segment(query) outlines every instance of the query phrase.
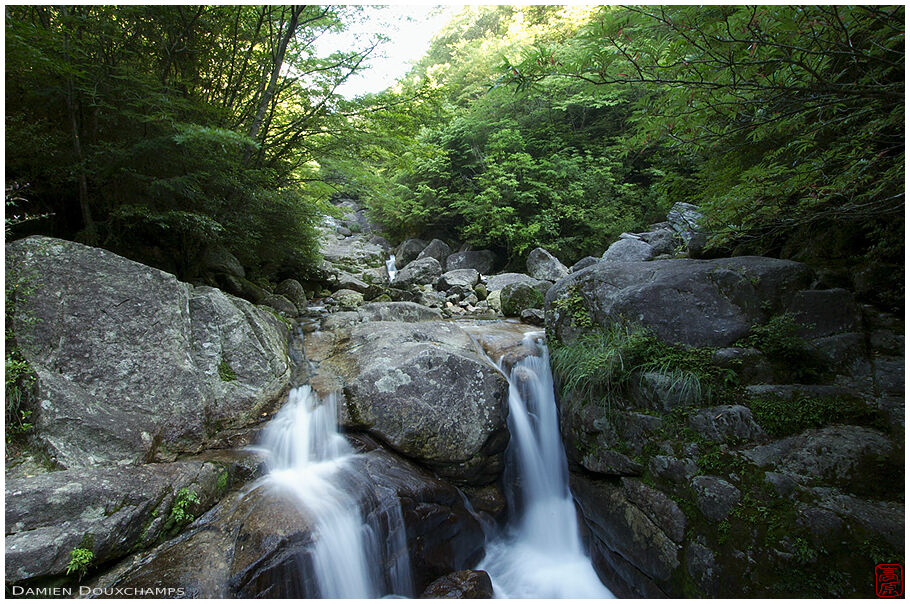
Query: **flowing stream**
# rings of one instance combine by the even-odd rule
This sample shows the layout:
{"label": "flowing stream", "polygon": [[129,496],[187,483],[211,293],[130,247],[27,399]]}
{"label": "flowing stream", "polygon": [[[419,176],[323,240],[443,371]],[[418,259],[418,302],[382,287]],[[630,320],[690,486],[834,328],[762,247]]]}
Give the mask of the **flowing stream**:
{"label": "flowing stream", "polygon": [[386,261],[386,267],[390,283],[394,280],[397,274],[396,259],[395,255],[391,254],[389,258]]}
{"label": "flowing stream", "polygon": [[[314,525],[317,537],[310,557],[318,591],[305,597],[340,598],[374,598],[390,595],[413,596],[413,590],[403,519],[398,501],[381,492],[358,467],[358,455],[338,429],[335,396],[321,401],[307,385],[291,390],[288,401],[266,428],[262,444],[269,453],[269,483],[296,499],[302,512]],[[365,519],[361,511],[365,500],[376,513]]]}
{"label": "flowing stream", "polygon": [[509,426],[511,437],[508,453],[507,482],[516,486],[506,492],[510,513],[510,523],[501,533],[488,538],[486,557],[479,566],[491,575],[496,597],[504,598],[612,598],[612,594],[599,580],[581,542],[574,503],[569,489],[567,463],[559,432],[553,380],[547,348],[542,344],[542,332],[531,332],[525,336],[540,348],[541,356],[530,356],[516,363],[509,376]]}

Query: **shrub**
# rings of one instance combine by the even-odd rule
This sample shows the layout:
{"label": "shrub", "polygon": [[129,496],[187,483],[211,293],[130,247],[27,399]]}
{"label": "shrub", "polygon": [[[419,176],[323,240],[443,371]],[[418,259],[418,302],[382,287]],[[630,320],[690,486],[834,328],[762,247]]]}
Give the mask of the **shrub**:
{"label": "shrub", "polygon": [[877,422],[878,416],[876,412],[857,399],[838,397],[795,397],[788,399],[776,397],[754,399],[748,404],[756,420],[767,433],[776,437],[792,435],[811,428],[818,428],[834,423],[868,424]]}
{"label": "shrub", "polygon": [[187,488],[181,488],[177,493],[174,500],[171,511],[170,518],[176,526],[180,526],[191,522],[196,518],[188,511],[190,506],[201,503],[197,493]]}
{"label": "shrub", "polygon": [[94,559],[94,555],[91,550],[83,547],[79,547],[72,550],[70,554],[70,560],[66,568],[66,574],[77,573],[80,579],[82,578],[87,571],[92,566]]}

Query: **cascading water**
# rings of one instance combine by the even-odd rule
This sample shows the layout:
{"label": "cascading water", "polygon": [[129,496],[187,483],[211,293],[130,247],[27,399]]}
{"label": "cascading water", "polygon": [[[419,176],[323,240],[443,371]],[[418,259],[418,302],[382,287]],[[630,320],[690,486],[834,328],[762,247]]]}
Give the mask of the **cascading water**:
{"label": "cascading water", "polygon": [[[312,519],[316,535],[311,560],[319,592],[306,597],[339,598],[374,598],[389,594],[411,596],[413,590],[403,520],[397,498],[377,491],[378,487],[358,469],[358,455],[338,430],[335,396],[320,401],[307,385],[291,390],[288,401],[266,428],[262,444],[269,453],[269,473],[266,479],[271,485],[294,497],[307,517]],[[361,511],[363,501],[371,502],[374,513],[365,521]]]}
{"label": "cascading water", "polygon": [[394,280],[396,275],[397,275],[396,258],[393,253],[386,261],[386,267],[389,278],[390,283]]}
{"label": "cascading water", "polygon": [[598,578],[580,540],[575,507],[568,486],[568,468],[559,432],[552,376],[547,349],[542,343],[542,332],[528,333],[524,338],[533,340],[541,349],[541,356],[529,356],[514,366],[509,377],[509,426],[512,438],[508,453],[510,469],[521,487],[505,493],[514,516],[503,533],[488,541],[486,557],[479,566],[491,575],[496,596],[507,598],[609,598],[613,596]]}

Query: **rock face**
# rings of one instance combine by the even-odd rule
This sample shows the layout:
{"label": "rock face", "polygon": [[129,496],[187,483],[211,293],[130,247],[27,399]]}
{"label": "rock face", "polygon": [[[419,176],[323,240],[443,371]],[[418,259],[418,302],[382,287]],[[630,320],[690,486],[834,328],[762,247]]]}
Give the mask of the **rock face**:
{"label": "rock face", "polygon": [[[400,453],[433,469],[441,475],[461,484],[486,484],[496,479],[501,473],[508,432],[505,426],[507,411],[507,384],[504,378],[478,355],[468,334],[454,324],[438,322],[409,323],[377,321],[356,324],[346,329],[307,338],[310,360],[319,363],[320,375],[310,384],[325,384],[323,392],[343,389],[346,401],[346,427],[368,431]],[[330,338],[331,342],[317,342],[322,337]]]}
{"label": "rock face", "polygon": [[[878,559],[903,559],[903,542],[895,536],[903,531],[903,401],[887,379],[875,379],[876,366],[887,375],[904,327],[856,304],[850,292],[840,289],[810,289],[819,283],[806,265],[767,258],[744,257],[714,260],[658,259],[646,262],[598,262],[555,283],[546,299],[548,336],[569,345],[592,346],[584,371],[596,371],[606,354],[578,335],[617,323],[637,323],[651,329],[667,347],[633,354],[634,338],[613,348],[640,366],[608,395],[570,389],[562,392],[559,413],[574,493],[589,531],[594,563],[610,589],[619,597],[869,597],[868,569]],[[692,354],[700,360],[681,369],[673,358]],[[643,234],[626,236],[622,241],[636,242]],[[795,324],[778,321],[786,312]]]}
{"label": "rock face", "polygon": [[559,300],[570,298],[574,294],[580,296],[580,303],[596,324],[606,326],[620,317],[652,327],[662,340],[692,346],[728,346],[746,335],[753,324],[766,320],[768,309],[780,311],[788,308],[797,293],[810,285],[813,274],[810,268],[800,263],[761,257],[739,257],[713,260],[669,260],[654,262],[622,263],[602,262],[572,274],[557,283],[547,294],[548,328],[561,338],[567,337],[573,328],[571,313],[561,311]]}
{"label": "rock face", "polygon": [[[197,516],[212,506],[228,486],[228,471],[212,463],[198,462],[180,462],[165,464],[151,464],[137,467],[115,466],[62,471],[6,481],[6,578],[8,582],[65,574],[71,551],[83,546],[93,552],[95,565],[99,565],[150,546],[169,533],[178,531],[187,521],[178,522],[172,511],[179,490],[186,489],[193,493],[197,502],[187,507],[186,513]],[[83,543],[88,534],[90,543]]]}
{"label": "rock face", "polygon": [[[183,534],[140,557],[127,560],[93,581],[90,586],[100,588],[139,588],[163,585],[185,588],[187,598],[251,598],[255,597],[312,598],[320,595],[315,584],[301,580],[301,570],[311,577],[314,534],[306,511],[265,482],[251,489],[233,493],[198,520]],[[478,562],[483,552],[483,533],[479,524],[467,510],[457,490],[413,465],[378,448],[351,459],[351,493],[356,496],[368,522],[385,531],[382,518],[403,518],[414,582],[412,595],[420,594],[430,583],[441,576],[469,568]],[[386,541],[379,533],[380,544]]]}
{"label": "rock face", "polygon": [[481,250],[479,251],[467,251],[454,253],[449,256],[446,261],[446,270],[449,271],[459,269],[473,268],[482,274],[487,274],[493,269],[495,258],[494,254],[488,250]]}
{"label": "rock face", "polygon": [[562,263],[545,249],[538,247],[531,251],[527,259],[528,274],[533,278],[540,280],[556,281],[566,276],[569,271]]}
{"label": "rock face", "polygon": [[257,423],[262,412],[271,409],[287,390],[290,373],[286,350],[287,330],[272,314],[211,288],[190,286],[177,281],[174,276],[128,260],[104,250],[50,238],[32,237],[7,245],[7,264],[29,285],[32,293],[17,301],[16,339],[38,376],[38,408],[35,412],[36,438],[60,467],[75,468],[107,463],[141,463],[200,448],[223,429]]}

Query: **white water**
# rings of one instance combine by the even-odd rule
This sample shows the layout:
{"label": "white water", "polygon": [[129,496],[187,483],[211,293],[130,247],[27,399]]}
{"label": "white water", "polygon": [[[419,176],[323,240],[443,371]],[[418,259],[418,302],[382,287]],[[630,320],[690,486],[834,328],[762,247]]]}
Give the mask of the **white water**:
{"label": "white water", "polygon": [[393,253],[386,261],[386,265],[387,271],[389,278],[389,282],[392,282],[397,274],[396,259],[395,255]]}
{"label": "white water", "polygon": [[[314,524],[316,539],[312,554],[312,562],[319,593],[308,597],[337,598],[375,598],[387,594],[412,595],[412,585],[403,520],[397,498],[393,505],[381,505],[390,499],[372,489],[376,486],[354,466],[357,455],[338,430],[335,396],[321,402],[307,385],[291,390],[288,401],[266,428],[262,445],[270,452],[268,481],[294,497]],[[379,515],[366,523],[361,513],[361,500],[377,502],[373,508]]]}
{"label": "white water", "polygon": [[513,516],[503,533],[488,542],[486,556],[479,567],[487,571],[492,580],[496,596],[502,598],[613,598],[612,594],[599,580],[580,540],[575,507],[569,490],[567,464],[559,432],[552,376],[547,350],[541,343],[541,333],[529,333],[526,338],[536,340],[543,356],[526,358],[514,366],[509,377],[509,425],[511,437],[508,453],[510,468],[521,487],[505,493]]}

